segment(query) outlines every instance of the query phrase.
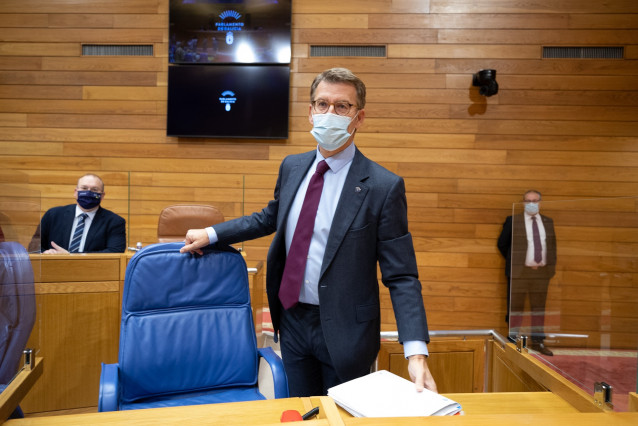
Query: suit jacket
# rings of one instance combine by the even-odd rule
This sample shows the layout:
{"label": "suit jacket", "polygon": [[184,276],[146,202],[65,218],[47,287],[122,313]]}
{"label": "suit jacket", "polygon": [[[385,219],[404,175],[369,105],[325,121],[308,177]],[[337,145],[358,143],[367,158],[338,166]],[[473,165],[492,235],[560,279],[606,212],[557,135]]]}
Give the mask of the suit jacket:
{"label": "suit jacket", "polygon": [[[513,216],[508,216],[505,222],[497,243],[499,250],[506,260],[505,274],[509,278],[521,278],[524,273],[524,267],[527,250],[527,237],[524,218],[524,213],[516,214],[513,221]],[[556,238],[552,219],[544,215],[540,215],[546,234],[546,267],[539,269],[548,280],[555,275],[555,270],[557,257],[556,250]]]}
{"label": "suit jacket", "polygon": [[[339,200],[325,250],[319,283],[320,314],[325,340],[336,370],[342,380],[354,379],[363,364],[366,368],[374,362],[380,346],[380,307],[377,271],[377,261],[381,271],[383,283],[389,288],[396,318],[400,341],[413,340],[430,341],[412,240],[407,224],[407,206],[403,179],[368,159],[357,149]],[[276,232],[269,250],[267,262],[267,292],[272,321],[277,336],[282,309],[278,293],[286,259],[285,236],[286,219],[300,184],[314,161],[316,150],[307,153],[286,157],[281,165],[273,199],[262,211],[214,226],[220,242],[230,244],[263,236]]]}
{"label": "suit jacket", "polygon": [[[125,220],[118,215],[99,206],[88,232],[83,252],[122,253],[126,248],[126,233]],[[32,239],[29,250],[38,249],[38,239],[41,252],[52,248],[51,240],[68,251],[71,232],[75,215],[76,204],[51,208],[45,213]]]}

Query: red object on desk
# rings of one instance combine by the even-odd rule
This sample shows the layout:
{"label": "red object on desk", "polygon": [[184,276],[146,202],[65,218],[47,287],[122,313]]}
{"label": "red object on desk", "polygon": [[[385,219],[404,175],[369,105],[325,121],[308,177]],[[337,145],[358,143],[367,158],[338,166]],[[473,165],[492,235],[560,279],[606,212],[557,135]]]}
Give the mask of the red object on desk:
{"label": "red object on desk", "polygon": [[301,415],[298,411],[294,410],[287,410],[282,413],[281,420],[281,422],[288,422],[301,421],[303,420]]}

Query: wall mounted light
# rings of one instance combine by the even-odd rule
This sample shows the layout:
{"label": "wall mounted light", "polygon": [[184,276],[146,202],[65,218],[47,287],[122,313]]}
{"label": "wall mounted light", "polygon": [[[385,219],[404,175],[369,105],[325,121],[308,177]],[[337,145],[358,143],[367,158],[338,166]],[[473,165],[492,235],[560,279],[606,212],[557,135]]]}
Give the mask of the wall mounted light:
{"label": "wall mounted light", "polygon": [[489,97],[498,93],[498,84],[496,81],[496,70],[492,69],[485,69],[480,71],[473,75],[473,80],[472,85],[478,87],[479,87],[479,92],[481,95]]}

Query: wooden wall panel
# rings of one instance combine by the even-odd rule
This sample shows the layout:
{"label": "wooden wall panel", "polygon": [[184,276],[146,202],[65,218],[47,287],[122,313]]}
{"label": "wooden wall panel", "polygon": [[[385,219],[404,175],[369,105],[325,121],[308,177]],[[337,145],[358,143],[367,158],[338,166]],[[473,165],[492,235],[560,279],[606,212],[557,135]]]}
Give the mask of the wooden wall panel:
{"label": "wooden wall panel", "polygon": [[[635,198],[616,203],[574,204],[572,200],[638,196],[638,8],[635,0],[599,1],[425,0],[294,1],[292,18],[293,54],[291,65],[290,135],[283,141],[169,138],[165,136],[168,32],[168,0],[57,0],[5,0],[0,3],[0,180],[41,194],[40,214],[52,206],[69,203],[77,176],[88,171],[103,175],[108,189],[104,205],[127,218],[129,244],[156,242],[157,216],[164,206],[192,201],[217,205],[228,219],[261,209],[272,195],[279,165],[284,156],[313,148],[308,119],[309,86],[316,74],[332,66],[346,66],[362,77],[368,87],[367,119],[355,142],[366,155],[405,178],[410,221],[431,329],[487,328],[505,332],[506,287],[503,261],[495,246],[503,222],[525,190],[534,187],[544,193],[544,209],[556,222],[560,251],[554,306],[569,310],[562,315],[562,326],[590,334],[589,345],[607,341],[618,347],[637,347],[636,316],[625,303],[636,300],[636,264],[632,257],[638,242]],[[542,46],[610,46],[624,46],[624,59],[542,59]],[[81,57],[83,43],[154,45],[153,57]],[[388,57],[310,57],[311,45],[384,45]],[[500,91],[493,97],[483,98],[472,84],[472,74],[483,68],[496,68]],[[27,241],[38,223],[36,213],[18,219],[13,214],[0,224]],[[264,261],[272,236],[244,243],[249,261]],[[382,289],[384,331],[395,326],[386,290]],[[595,316],[582,315],[581,308],[603,313],[609,305],[613,316],[605,325]],[[608,292],[603,295],[594,290],[601,285]]]}

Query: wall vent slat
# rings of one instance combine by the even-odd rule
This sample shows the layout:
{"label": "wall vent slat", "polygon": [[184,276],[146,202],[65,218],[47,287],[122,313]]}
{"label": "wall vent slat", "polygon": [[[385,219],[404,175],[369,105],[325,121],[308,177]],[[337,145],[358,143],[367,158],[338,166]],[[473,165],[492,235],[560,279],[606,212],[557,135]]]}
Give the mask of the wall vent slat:
{"label": "wall vent slat", "polygon": [[350,45],[314,45],[310,47],[310,57],[332,57],[336,56],[341,57],[386,57],[386,46],[372,46]]}
{"label": "wall vent slat", "polygon": [[624,55],[624,47],[621,46],[581,47],[551,46],[552,47],[545,46],[543,49],[543,58],[560,59],[623,59]]}
{"label": "wall vent slat", "polygon": [[82,56],[154,56],[154,52],[153,45],[110,45],[82,44]]}

